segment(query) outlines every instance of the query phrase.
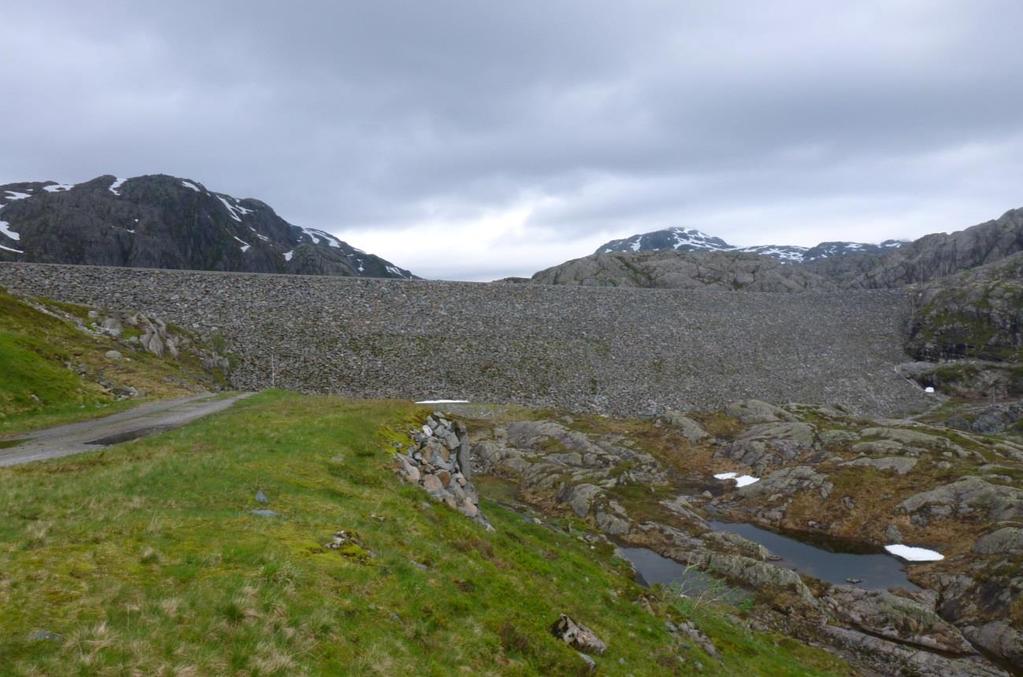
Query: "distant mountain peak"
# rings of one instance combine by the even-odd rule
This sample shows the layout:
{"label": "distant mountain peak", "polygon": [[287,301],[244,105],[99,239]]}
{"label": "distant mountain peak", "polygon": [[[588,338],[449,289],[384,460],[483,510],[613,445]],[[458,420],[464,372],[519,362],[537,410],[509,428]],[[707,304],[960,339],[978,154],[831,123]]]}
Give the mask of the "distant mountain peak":
{"label": "distant mountain peak", "polygon": [[727,251],[735,248],[719,238],[711,236],[697,229],[677,227],[670,228],[634,235],[630,237],[606,243],[597,249],[596,254],[629,251],[661,251],[665,250],[688,251]]}
{"label": "distant mountain peak", "polygon": [[717,237],[711,236],[697,229],[680,227],[670,227],[608,242],[596,249],[596,255],[620,252],[667,251],[729,251],[756,254],[773,258],[784,263],[798,263],[851,254],[876,252],[900,246],[905,243],[897,240],[887,240],[879,244],[847,242],[825,242],[812,247],[773,244],[737,247]]}
{"label": "distant mountain peak", "polygon": [[411,272],[347,244],[325,230],[289,224],[263,201],[213,191],[194,180],[159,174],[129,178],[104,175],[76,185],[46,181],[0,185],[0,260],[138,267],[376,277],[415,279]]}

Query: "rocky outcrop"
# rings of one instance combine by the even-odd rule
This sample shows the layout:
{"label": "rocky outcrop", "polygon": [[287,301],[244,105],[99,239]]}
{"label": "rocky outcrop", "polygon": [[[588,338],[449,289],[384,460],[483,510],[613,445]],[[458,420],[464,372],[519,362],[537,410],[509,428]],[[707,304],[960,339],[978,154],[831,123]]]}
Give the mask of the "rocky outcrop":
{"label": "rocky outcrop", "polygon": [[1023,528],[1015,527],[1003,527],[983,536],[974,544],[973,551],[979,554],[988,555],[1023,555]]}
{"label": "rocky outcrop", "polygon": [[[885,289],[929,282],[1001,260],[1023,251],[1023,209],[1009,211],[999,219],[949,234],[932,234],[909,243],[888,242],[881,246],[831,247],[849,243],[825,243],[809,251],[785,251],[781,248],[748,248],[749,253],[735,250],[724,242],[700,233],[661,231],[603,245],[595,255],[567,262],[535,274],[531,281],[546,284],[696,288],[702,286],[727,289],[768,292],[790,292],[814,289]],[[790,262],[781,264],[776,256]]]}
{"label": "rocky outcrop", "polygon": [[107,175],[69,187],[50,182],[9,184],[0,187],[0,260],[157,268],[262,272],[365,277],[413,278],[412,274],[378,257],[356,249],[326,232],[289,224],[263,202],[210,191],[198,182],[160,175],[119,180]]}
{"label": "rocky outcrop", "polygon": [[[794,405],[779,407],[755,399],[726,405],[723,412],[692,414],[666,413],[644,426],[638,421],[601,423],[598,417],[547,419],[480,423],[479,441],[471,447],[475,469],[516,483],[515,499],[548,514],[580,518],[624,547],[642,547],[756,594],[752,617],[785,634],[852,652],[857,665],[887,674],[962,675],[1003,675],[975,649],[979,647],[1008,662],[1017,661],[1020,635],[1014,604],[1023,594],[1018,525],[997,522],[1015,516],[1018,490],[992,478],[1011,478],[1019,468],[1008,447],[984,446],[968,435],[945,435],[939,427],[903,421],[865,419],[833,407]],[[709,518],[778,527],[817,539],[875,550],[887,543],[916,543],[938,548],[947,557],[939,563],[907,565],[911,582],[925,589],[893,593],[833,584],[799,575],[762,546],[734,534],[714,530]],[[728,456],[740,441],[763,442],[761,462],[769,470],[759,481],[737,488],[713,478],[713,474],[741,463]],[[946,472],[966,466],[984,475],[942,484]],[[982,534],[970,553],[970,533]]]}
{"label": "rocky outcrop", "polygon": [[881,675],[902,674],[924,677],[947,677],[952,674],[961,677],[1006,677],[1006,672],[978,658],[949,658],[914,647],[886,640],[867,633],[839,626],[826,626],[821,630],[828,643],[856,656],[857,662],[864,663]]}
{"label": "rocky outcrop", "polygon": [[686,440],[693,444],[708,439],[710,436],[700,424],[691,418],[679,412],[669,411],[661,418],[665,423],[678,429]]}
{"label": "rocky outcrop", "polygon": [[952,518],[981,518],[991,521],[1023,520],[1023,490],[1008,486],[992,484],[978,477],[966,477],[955,482],[911,496],[898,505],[898,510],[910,516],[915,524],[926,525],[933,521]]}
{"label": "rocky outcrop", "polygon": [[533,283],[566,285],[687,289],[708,288],[733,291],[770,292],[788,292],[836,289],[835,285],[824,278],[796,266],[784,264],[772,258],[750,253],[657,251],[657,252],[600,254],[574,260],[536,273],[531,279]]}
{"label": "rocky outcrop", "polygon": [[797,421],[796,417],[782,408],[760,400],[752,399],[730,402],[724,409],[724,414],[738,419],[741,423],[750,424]]}
{"label": "rocky outcrop", "polygon": [[870,591],[842,586],[833,586],[822,599],[828,610],[838,619],[856,628],[880,637],[952,654],[968,655],[977,653],[959,630],[942,619],[931,609],[918,602],[883,591]]}
{"label": "rocky outcrop", "polygon": [[1002,261],[940,281],[918,291],[915,300],[916,309],[907,346],[910,353],[920,360],[975,358],[988,360],[1020,362],[1023,358],[1023,252]]}
{"label": "rocky outcrop", "polygon": [[444,503],[479,523],[489,530],[493,528],[480,510],[478,493],[463,469],[468,452],[469,441],[467,431],[460,423],[450,421],[438,411],[428,417],[421,428],[409,433],[414,443],[404,454],[399,453],[396,457],[396,470],[402,479],[425,490],[433,500]]}
{"label": "rocky outcrop", "polygon": [[716,454],[717,458],[726,458],[749,467],[759,474],[787,464],[819,460],[820,450],[814,427],[806,423],[795,421],[791,422],[758,423],[745,430],[730,444]]}

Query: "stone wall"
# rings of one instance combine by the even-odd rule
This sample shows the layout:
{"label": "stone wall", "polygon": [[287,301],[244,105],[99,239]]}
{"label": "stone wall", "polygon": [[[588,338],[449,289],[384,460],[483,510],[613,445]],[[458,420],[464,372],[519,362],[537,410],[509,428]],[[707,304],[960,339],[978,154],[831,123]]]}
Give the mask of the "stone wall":
{"label": "stone wall", "polygon": [[902,347],[911,307],[905,294],[898,291],[856,291],[770,294],[745,292],[568,287],[563,286],[430,282],[5,263],[0,264],[0,285],[15,292],[125,311],[139,310],[223,341],[238,359],[231,376],[236,388],[278,387],[365,397],[424,399],[444,398],[516,403],[622,414],[642,414],[665,408],[713,408],[740,398],[846,404],[864,412],[888,414],[918,410],[927,404],[921,391],[894,373],[894,365],[906,360]]}

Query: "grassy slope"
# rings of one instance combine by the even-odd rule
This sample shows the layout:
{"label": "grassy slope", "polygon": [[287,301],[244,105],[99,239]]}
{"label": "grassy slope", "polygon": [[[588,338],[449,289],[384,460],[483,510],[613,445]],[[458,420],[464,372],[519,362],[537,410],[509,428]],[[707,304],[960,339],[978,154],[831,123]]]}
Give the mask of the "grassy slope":
{"label": "grassy slope", "polygon": [[[491,534],[446,507],[427,502],[421,489],[400,485],[389,468],[389,447],[422,412],[403,404],[267,393],[188,427],[93,454],[0,471],[0,673],[274,674],[311,673],[446,674],[572,674],[584,667],[580,658],[546,631],[562,611],[591,626],[611,646],[598,665],[605,674],[690,674],[698,660],[709,674],[843,674],[849,671],[831,656],[781,638],[747,631],[714,606],[696,606],[662,591],[645,591],[632,582],[625,565],[601,549],[593,550],[576,537],[535,524],[486,500],[482,506],[497,528]],[[724,658],[720,663],[666,633],[664,620],[689,617],[713,638]],[[338,528],[356,532],[361,546],[343,554],[322,548]],[[282,517],[265,519],[248,513],[261,487]],[[29,635],[40,628],[61,634],[60,640],[32,641]]]}
{"label": "grassy slope", "polygon": [[[131,350],[108,337],[91,335],[79,329],[70,321],[46,313],[0,290],[0,435],[111,413],[131,406],[134,402],[123,400],[119,401],[97,382],[101,379],[113,384],[134,386],[150,397],[172,397],[201,389],[201,380],[208,379],[186,355],[180,361]],[[88,308],[41,301],[54,312],[85,319]],[[114,362],[104,356],[109,349],[125,353],[126,359]],[[86,374],[82,376],[66,365],[78,367]]]}

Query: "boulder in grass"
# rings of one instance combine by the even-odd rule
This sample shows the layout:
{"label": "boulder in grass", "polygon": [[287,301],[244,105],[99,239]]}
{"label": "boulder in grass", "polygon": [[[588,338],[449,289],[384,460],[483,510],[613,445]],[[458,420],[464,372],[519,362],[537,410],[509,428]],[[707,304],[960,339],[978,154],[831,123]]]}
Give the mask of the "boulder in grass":
{"label": "boulder in grass", "polygon": [[549,628],[552,634],[579,651],[590,654],[602,655],[607,649],[606,645],[592,630],[576,622],[566,614],[561,614],[560,618]]}

